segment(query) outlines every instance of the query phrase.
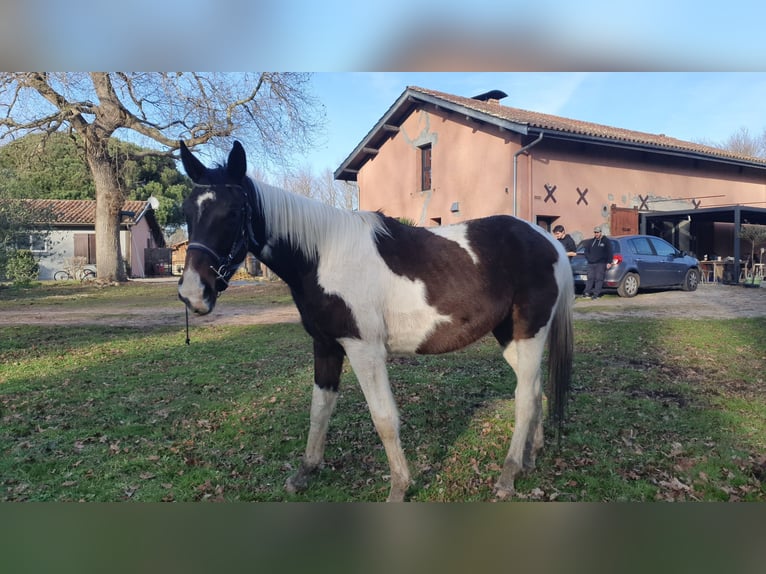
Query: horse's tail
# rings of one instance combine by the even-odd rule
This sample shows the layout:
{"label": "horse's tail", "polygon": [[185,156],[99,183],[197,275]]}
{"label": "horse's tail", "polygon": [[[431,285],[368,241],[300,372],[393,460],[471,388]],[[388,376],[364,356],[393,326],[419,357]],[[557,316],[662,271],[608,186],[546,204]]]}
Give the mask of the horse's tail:
{"label": "horse's tail", "polygon": [[557,432],[560,438],[572,377],[574,346],[572,312],[574,300],[574,289],[572,273],[568,260],[565,258],[556,268],[556,278],[559,288],[559,292],[548,336],[548,379],[550,390],[548,399],[549,413],[556,426]]}

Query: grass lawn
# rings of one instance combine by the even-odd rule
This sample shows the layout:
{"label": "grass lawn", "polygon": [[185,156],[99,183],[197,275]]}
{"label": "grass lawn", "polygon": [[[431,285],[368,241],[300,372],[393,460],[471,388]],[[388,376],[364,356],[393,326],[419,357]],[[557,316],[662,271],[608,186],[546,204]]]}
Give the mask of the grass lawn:
{"label": "grass lawn", "polygon": [[[185,346],[176,327],[33,326],[0,326],[0,500],[61,501],[317,501],[384,501],[388,491],[386,458],[353,375],[345,366],[338,407],[330,427],[325,466],[305,493],[288,496],[282,485],[298,462],[305,446],[312,377],[311,341],[298,324],[196,327],[191,346]],[[566,428],[559,448],[550,436],[535,471],[517,480],[518,500],[609,501],[741,500],[766,502],[766,339],[765,320],[633,320],[576,321],[575,379]],[[408,498],[417,501],[487,501],[499,474],[513,427],[513,377],[494,340],[488,338],[458,353],[440,356],[398,356],[390,358],[390,374],[402,416],[402,440],[415,481]],[[29,290],[0,289],[0,311],[25,305],[152,306],[176,305],[173,285],[134,284],[104,289],[75,285],[48,285]],[[288,295],[283,288],[228,290],[219,304],[252,299],[258,304],[284,304]]]}

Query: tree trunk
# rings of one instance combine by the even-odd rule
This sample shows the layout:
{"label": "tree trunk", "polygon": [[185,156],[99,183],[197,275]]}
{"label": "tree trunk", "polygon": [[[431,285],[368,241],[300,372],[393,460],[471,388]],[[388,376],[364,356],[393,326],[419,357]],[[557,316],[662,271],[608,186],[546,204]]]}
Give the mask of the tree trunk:
{"label": "tree trunk", "polygon": [[87,160],[93,176],[96,190],[96,217],[95,221],[97,278],[109,281],[126,281],[126,272],[121,252],[120,239],[120,215],[124,201],[123,195],[119,189],[116,174],[106,150],[101,151],[91,148],[87,154]]}

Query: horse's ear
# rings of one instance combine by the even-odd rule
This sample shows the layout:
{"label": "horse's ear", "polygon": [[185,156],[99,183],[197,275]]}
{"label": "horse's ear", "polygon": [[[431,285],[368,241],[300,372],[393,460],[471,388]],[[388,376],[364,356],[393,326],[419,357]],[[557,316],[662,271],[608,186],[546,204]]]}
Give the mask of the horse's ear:
{"label": "horse's ear", "polygon": [[246,172],[246,154],[244,149],[240,142],[235,140],[231,151],[228,158],[227,167],[228,174],[233,180],[238,182],[245,178]]}
{"label": "horse's ear", "polygon": [[194,182],[199,182],[206,173],[207,169],[190,151],[182,140],[179,140],[180,148],[180,152],[182,163],[187,174]]}

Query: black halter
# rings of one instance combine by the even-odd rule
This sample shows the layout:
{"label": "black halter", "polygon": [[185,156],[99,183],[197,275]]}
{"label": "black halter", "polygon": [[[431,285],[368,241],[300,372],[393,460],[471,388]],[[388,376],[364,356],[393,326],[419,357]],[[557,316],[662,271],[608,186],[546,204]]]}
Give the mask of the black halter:
{"label": "black halter", "polygon": [[[186,249],[202,251],[214,259],[215,265],[208,266],[222,283],[222,287],[218,289],[219,293],[229,287],[229,281],[240,265],[243,259],[236,261],[238,253],[242,250],[256,252],[260,249],[260,245],[255,238],[252,226],[252,214],[253,210],[248,193],[241,185],[233,184],[227,184],[223,186],[238,188],[243,191],[245,202],[242,212],[242,220],[240,224],[240,231],[227,256],[221,256],[214,250],[203,243],[197,242],[190,242]],[[197,187],[207,188],[220,187],[220,185],[197,185]]]}

